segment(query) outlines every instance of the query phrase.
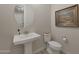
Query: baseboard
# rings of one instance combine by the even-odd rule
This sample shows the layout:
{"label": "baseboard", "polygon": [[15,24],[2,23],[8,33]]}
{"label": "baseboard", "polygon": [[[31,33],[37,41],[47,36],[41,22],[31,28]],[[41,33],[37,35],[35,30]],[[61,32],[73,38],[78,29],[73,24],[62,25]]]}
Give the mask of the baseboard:
{"label": "baseboard", "polygon": [[33,52],[34,54],[38,53],[46,48],[42,47]]}
{"label": "baseboard", "polygon": [[0,54],[9,54],[10,52],[10,50],[0,50]]}

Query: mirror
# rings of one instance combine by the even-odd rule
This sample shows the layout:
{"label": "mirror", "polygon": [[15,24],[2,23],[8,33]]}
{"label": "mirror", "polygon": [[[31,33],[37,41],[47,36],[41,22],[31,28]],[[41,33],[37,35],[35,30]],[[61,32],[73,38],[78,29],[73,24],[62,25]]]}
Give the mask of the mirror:
{"label": "mirror", "polygon": [[31,29],[33,26],[34,17],[33,19],[34,15],[34,13],[33,6],[31,5],[26,5],[22,4],[20,5],[16,5],[15,7],[15,11],[14,15],[15,13],[15,18],[17,23],[18,29],[18,31],[19,35],[21,31],[22,33],[31,31]]}
{"label": "mirror", "polygon": [[15,8],[15,18],[17,22],[18,28],[18,29],[22,30],[20,29],[23,29],[24,25],[24,6],[22,5],[16,5]]}

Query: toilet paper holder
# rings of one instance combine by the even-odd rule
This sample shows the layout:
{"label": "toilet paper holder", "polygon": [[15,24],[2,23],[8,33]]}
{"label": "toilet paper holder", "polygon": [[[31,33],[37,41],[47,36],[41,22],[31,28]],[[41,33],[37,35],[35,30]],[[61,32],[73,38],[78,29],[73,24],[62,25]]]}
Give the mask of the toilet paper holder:
{"label": "toilet paper holder", "polygon": [[63,39],[64,42],[67,43],[68,43],[68,40],[66,36],[64,36]]}

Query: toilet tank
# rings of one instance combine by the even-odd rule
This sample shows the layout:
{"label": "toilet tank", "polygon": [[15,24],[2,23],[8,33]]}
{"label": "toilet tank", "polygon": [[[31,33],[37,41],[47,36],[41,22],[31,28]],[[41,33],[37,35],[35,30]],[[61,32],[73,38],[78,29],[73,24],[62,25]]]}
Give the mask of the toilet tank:
{"label": "toilet tank", "polygon": [[49,33],[44,33],[44,42],[49,42],[51,39],[51,34]]}

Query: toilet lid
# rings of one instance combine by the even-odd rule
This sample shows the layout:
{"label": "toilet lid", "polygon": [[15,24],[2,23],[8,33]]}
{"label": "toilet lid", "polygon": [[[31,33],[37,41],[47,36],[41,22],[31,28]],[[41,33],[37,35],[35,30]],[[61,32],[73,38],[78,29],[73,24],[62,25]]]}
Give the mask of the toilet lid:
{"label": "toilet lid", "polygon": [[54,41],[50,41],[49,43],[48,41],[48,44],[54,47],[61,48],[63,46],[59,43]]}

